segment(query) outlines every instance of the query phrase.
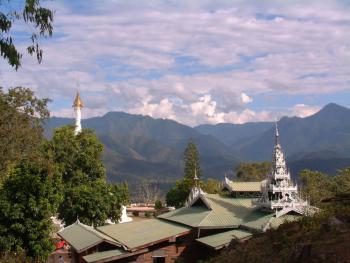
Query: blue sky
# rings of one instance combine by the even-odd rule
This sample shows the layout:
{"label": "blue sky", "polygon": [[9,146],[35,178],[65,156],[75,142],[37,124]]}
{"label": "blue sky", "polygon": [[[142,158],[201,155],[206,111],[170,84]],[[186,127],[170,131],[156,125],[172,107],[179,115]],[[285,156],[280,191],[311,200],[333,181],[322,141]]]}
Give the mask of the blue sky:
{"label": "blue sky", "polygon": [[[296,1],[227,1],[213,0],[159,1],[77,0],[73,1],[45,1],[46,5],[55,10],[54,37],[40,41],[44,50],[44,60],[39,66],[31,56],[24,56],[22,68],[15,72],[4,61],[0,61],[0,82],[5,88],[20,85],[33,88],[40,97],[50,97],[53,101],[50,106],[53,116],[73,116],[71,105],[75,92],[79,90],[85,103],[84,117],[100,116],[109,111],[121,111],[152,116],[156,118],[169,118],[193,126],[198,124],[227,122],[240,123],[251,121],[273,121],[283,116],[309,116],[328,103],[335,102],[350,108],[350,1]],[[20,36],[15,42],[24,49],[26,34],[31,30],[18,24],[14,29],[15,36]]]}

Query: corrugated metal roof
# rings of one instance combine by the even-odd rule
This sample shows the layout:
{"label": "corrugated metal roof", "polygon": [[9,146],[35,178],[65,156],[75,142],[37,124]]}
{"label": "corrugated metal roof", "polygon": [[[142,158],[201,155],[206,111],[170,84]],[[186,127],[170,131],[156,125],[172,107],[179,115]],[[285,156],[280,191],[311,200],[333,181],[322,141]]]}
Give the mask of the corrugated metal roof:
{"label": "corrugated metal roof", "polygon": [[252,204],[251,199],[243,199],[223,197],[219,195],[213,194],[206,194],[205,197],[211,205],[212,211],[199,225],[199,227],[238,227],[241,223],[243,218],[253,211],[254,209]]}
{"label": "corrugated metal roof", "polygon": [[260,192],[261,190],[261,182],[237,182],[231,181],[227,184],[230,186],[231,190],[231,191],[244,192]]}
{"label": "corrugated metal roof", "polygon": [[133,222],[120,224],[110,225],[100,227],[96,228],[101,232],[111,237],[124,245],[130,249],[141,247],[147,244],[155,242],[175,236],[188,232],[192,229],[189,227],[158,219],[152,219],[139,222]]}
{"label": "corrugated metal roof", "polygon": [[242,223],[242,219],[252,212],[254,209],[252,205],[251,199],[243,199],[223,197],[215,194],[204,194],[199,198],[205,198],[206,202],[210,205],[211,209],[204,207],[186,207],[161,215],[160,218],[188,225],[194,227],[209,228],[220,227],[218,228],[227,227],[227,228],[238,227]]}
{"label": "corrugated metal roof", "polygon": [[277,218],[275,217],[275,213],[266,213],[259,210],[256,210],[243,219],[242,226],[261,231],[267,226],[268,223],[271,228],[277,228],[282,224],[286,222],[289,222],[298,220],[302,217],[301,216],[295,215],[291,215],[287,214]]}
{"label": "corrugated metal roof", "polygon": [[119,249],[115,249],[117,250],[112,250],[100,252],[97,252],[83,257],[84,260],[88,263],[92,263],[100,260],[104,260],[104,262],[108,262],[108,259],[112,260],[116,257],[129,253]]}
{"label": "corrugated metal roof", "polygon": [[121,246],[121,244],[114,240],[110,237],[103,234],[91,227],[81,223],[78,221],[73,224],[69,226],[58,232],[58,235],[68,242],[73,248],[79,252],[87,249],[102,242],[107,242],[113,244],[117,246]]}
{"label": "corrugated metal roof", "polygon": [[173,211],[160,215],[158,218],[168,219],[169,220],[183,224],[194,227],[197,227],[203,220],[206,217],[212,212],[206,208],[202,207],[182,207],[184,208],[177,209]]}
{"label": "corrugated metal roof", "polygon": [[195,240],[197,240],[197,241],[215,249],[219,249],[227,245],[234,239],[241,239],[246,238],[253,235],[252,234],[251,232],[245,230],[235,229],[236,230],[232,230],[217,234],[204,237]]}

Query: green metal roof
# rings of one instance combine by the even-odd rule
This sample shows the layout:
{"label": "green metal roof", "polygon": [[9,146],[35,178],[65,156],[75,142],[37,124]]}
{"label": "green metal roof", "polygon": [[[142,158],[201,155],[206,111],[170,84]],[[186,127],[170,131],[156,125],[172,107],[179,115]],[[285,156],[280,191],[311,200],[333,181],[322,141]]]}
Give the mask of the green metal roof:
{"label": "green metal roof", "polygon": [[237,240],[245,238],[252,236],[252,233],[245,230],[235,229],[236,230],[232,230],[221,233],[200,238],[196,239],[197,241],[215,249],[219,249],[229,244],[232,240],[233,239],[237,239]]}
{"label": "green metal roof", "polygon": [[111,237],[124,245],[130,249],[133,249],[144,246],[144,245],[173,237],[190,231],[192,229],[190,227],[184,226],[170,222],[158,219],[145,220],[145,221],[125,223],[121,224],[108,225],[97,228],[99,231]]}
{"label": "green metal roof", "polygon": [[231,181],[227,184],[230,186],[231,190],[231,191],[244,192],[260,192],[261,190],[261,182],[237,182]]}
{"label": "green metal roof", "polygon": [[113,244],[117,246],[121,246],[121,244],[109,237],[89,226],[83,224],[78,221],[73,224],[69,226],[58,232],[58,235],[68,242],[74,249],[80,252],[98,244],[102,242],[107,242]]}
{"label": "green metal roof", "polygon": [[263,229],[268,223],[271,228],[277,228],[282,224],[286,222],[289,222],[298,220],[302,217],[301,216],[295,215],[291,215],[287,214],[277,218],[275,217],[275,213],[269,213],[263,212],[259,210],[255,210],[250,214],[246,217],[244,219],[242,223],[242,226],[246,227],[260,231],[263,231]]}
{"label": "green metal roof", "polygon": [[182,207],[184,208],[177,209],[161,215],[158,218],[168,219],[169,220],[180,223],[190,226],[195,227],[199,226],[200,224],[211,212],[212,211],[207,208],[201,207]]}
{"label": "green metal roof", "polygon": [[111,260],[117,259],[119,256],[124,255],[129,253],[119,249],[115,249],[117,250],[112,250],[101,252],[97,252],[83,257],[84,260],[88,263],[92,263],[98,261],[107,262]]}
{"label": "green metal roof", "polygon": [[194,206],[181,208],[164,214],[158,217],[168,220],[180,223],[194,227],[206,228],[225,227],[229,228],[237,227],[242,223],[242,219],[252,212],[254,209],[251,202],[251,199],[243,199],[224,197],[214,194],[204,194],[199,198],[204,198],[209,205],[210,209],[203,206],[199,207]]}

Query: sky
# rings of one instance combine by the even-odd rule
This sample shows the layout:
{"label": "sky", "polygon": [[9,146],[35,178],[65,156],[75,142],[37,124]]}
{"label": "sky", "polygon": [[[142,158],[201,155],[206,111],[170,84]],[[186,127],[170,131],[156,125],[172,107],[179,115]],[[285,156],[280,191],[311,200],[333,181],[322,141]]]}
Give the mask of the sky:
{"label": "sky", "polygon": [[[127,0],[94,0],[56,1],[43,2],[54,11],[54,34],[52,38],[42,39],[41,44],[44,51],[42,64],[38,64],[34,57],[24,55],[21,69],[16,71],[0,59],[0,86],[6,87],[23,86],[33,89],[38,96],[53,99],[49,106],[52,116],[73,117],[72,101],[78,89],[84,102],[83,118],[101,116],[110,111],[124,111],[129,113],[147,115],[157,118],[167,118],[192,126],[207,123],[242,123],[254,121],[275,121],[284,116],[306,117],[316,112],[331,101],[350,108],[350,1],[294,0],[275,1],[177,0],[153,0],[145,1]],[[16,25],[13,29],[16,45],[22,50],[26,47],[31,29],[24,25]]]}

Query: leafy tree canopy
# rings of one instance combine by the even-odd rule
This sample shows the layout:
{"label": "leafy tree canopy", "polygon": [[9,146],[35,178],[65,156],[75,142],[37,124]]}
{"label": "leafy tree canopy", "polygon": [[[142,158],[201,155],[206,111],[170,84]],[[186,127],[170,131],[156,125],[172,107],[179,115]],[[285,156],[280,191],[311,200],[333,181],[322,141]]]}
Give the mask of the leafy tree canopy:
{"label": "leafy tree canopy", "polygon": [[[42,7],[42,1],[38,0],[24,0],[23,3],[11,0],[0,0],[0,7],[0,55],[13,67],[17,70],[21,65],[21,61],[23,54],[19,52],[14,43],[15,36],[11,30],[15,24],[21,22],[30,27],[31,31],[29,38],[30,43],[27,47],[27,52],[31,55],[35,55],[39,63],[41,63],[43,52],[39,45],[39,39],[43,37],[47,37],[52,35],[53,29],[52,25],[53,19],[53,13],[50,9]],[[19,9],[18,6],[22,6]]]}
{"label": "leafy tree canopy", "polygon": [[103,179],[100,179],[68,188],[65,192],[64,200],[60,208],[60,218],[62,218],[67,225],[74,223],[78,219],[85,224],[97,226],[104,225],[106,220],[110,219],[113,221],[118,221],[121,215],[120,211],[121,205],[125,204],[129,201],[128,189],[125,184],[107,184]]}
{"label": "leafy tree canopy", "polygon": [[54,161],[59,167],[62,174],[62,177],[65,184],[77,184],[98,179],[105,179],[106,175],[104,165],[101,159],[103,151],[103,144],[98,139],[92,130],[83,129],[82,132],[75,136],[73,126],[65,126],[55,130],[53,137],[47,144],[46,146],[48,154],[52,157]]}
{"label": "leafy tree canopy", "polygon": [[332,190],[332,182],[331,178],[327,175],[320,172],[308,170],[304,170],[299,173],[301,184],[301,191],[304,197],[308,199],[312,205],[319,205],[323,199],[331,197],[333,195]]}
{"label": "leafy tree canopy", "polygon": [[65,126],[55,130],[53,138],[45,144],[47,155],[54,160],[61,173],[64,186],[64,198],[59,208],[59,217],[68,225],[74,222],[78,219],[85,224],[94,225],[103,225],[107,219],[117,221],[120,217],[120,211],[121,205],[129,202],[129,192],[126,184],[107,184],[104,165],[101,159],[104,147],[92,130],[84,129],[79,134],[74,135],[74,126]]}
{"label": "leafy tree canopy", "polygon": [[217,180],[209,178],[208,180],[204,181],[202,181],[200,185],[203,191],[210,194],[216,194],[220,193],[220,182]]}
{"label": "leafy tree canopy", "polygon": [[61,179],[60,175],[54,167],[49,165],[34,164],[23,161],[11,169],[9,176],[4,182],[3,186],[0,190],[0,250],[4,252],[17,254],[23,252],[33,261],[44,262],[53,249],[53,244],[50,235],[52,231],[52,223],[50,217],[55,213],[62,196],[60,191]]}
{"label": "leafy tree canopy", "polygon": [[10,89],[5,93],[0,86],[0,170],[0,182],[4,179],[9,167],[22,159],[27,159],[33,161],[38,158],[40,146],[43,141],[43,131],[42,124],[45,119],[49,117],[49,112],[47,108],[48,99],[38,99],[30,89],[19,87]]}
{"label": "leafy tree canopy", "polygon": [[259,181],[264,180],[270,171],[271,169],[271,163],[269,162],[264,162],[248,163],[242,162],[235,168],[237,180],[240,181]]}
{"label": "leafy tree canopy", "polygon": [[350,167],[345,169],[339,170],[335,176],[330,176],[326,174],[315,171],[308,170],[304,170],[299,173],[300,178],[301,182],[301,190],[303,195],[310,200],[311,204],[317,205],[321,204],[322,200],[341,194],[346,194],[350,193]]}

